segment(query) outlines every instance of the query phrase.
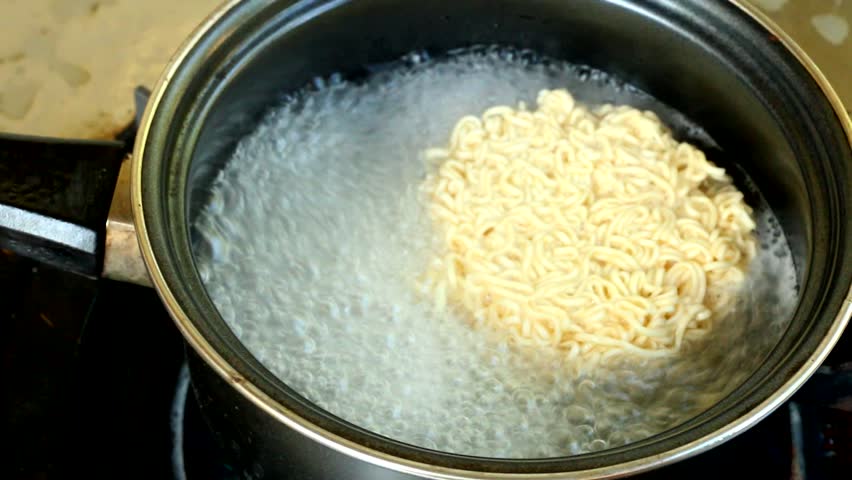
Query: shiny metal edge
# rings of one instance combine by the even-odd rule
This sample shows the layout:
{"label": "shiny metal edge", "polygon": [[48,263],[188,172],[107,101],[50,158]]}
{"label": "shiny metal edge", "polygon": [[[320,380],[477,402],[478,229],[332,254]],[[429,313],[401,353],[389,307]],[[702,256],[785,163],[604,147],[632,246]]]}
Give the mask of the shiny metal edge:
{"label": "shiny metal edge", "polygon": [[[256,386],[246,381],[206,340],[177,302],[160,270],[148,236],[142,201],[141,174],[145,146],[151,121],[173,76],[188,53],[220,18],[239,4],[241,0],[228,0],[200,24],[168,63],[153,92],[142,120],[134,150],[131,187],[132,207],[142,253],[155,288],[186,340],[208,365],[212,368],[230,385],[258,407],[279,421],[309,438],[346,455],[385,468],[437,480],[502,479],[515,479],[522,478],[548,480],[567,479],[616,478],[656,468],[682,460],[710,449],[740,434],[764,418],[789,398],[816,370],[839,339],[852,315],[852,290],[834,320],[830,329],[808,360],[784,385],[762,403],[724,428],[687,444],[652,457],[583,471],[539,474],[520,474],[490,473],[444,468],[395,457],[347,440],[305,420],[267,395]],[[740,0],[727,0],[760,24],[777,38],[811,74],[836,112],[852,147],[852,122],[841,101],[821,71],[797,44],[773,22],[755,7]]]}
{"label": "shiny metal edge", "polygon": [[80,252],[95,252],[97,244],[97,234],[90,229],[68,221],[61,220],[10,205],[0,204],[0,226],[38,239],[47,240]]}

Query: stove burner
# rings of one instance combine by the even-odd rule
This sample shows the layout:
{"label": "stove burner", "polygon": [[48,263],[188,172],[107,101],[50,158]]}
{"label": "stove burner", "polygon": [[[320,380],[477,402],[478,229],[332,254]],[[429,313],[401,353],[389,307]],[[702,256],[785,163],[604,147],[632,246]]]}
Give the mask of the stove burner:
{"label": "stove burner", "polygon": [[248,475],[232,463],[224,460],[225,454],[218,444],[203,419],[197,403],[191,389],[190,375],[187,363],[184,360],[179,372],[171,411],[170,422],[173,440],[171,457],[175,480],[246,480],[254,478],[262,478]]}
{"label": "stove burner", "polygon": [[174,473],[175,480],[187,480],[186,470],[184,458],[184,423],[186,415],[187,406],[187,402],[190,380],[188,365],[185,361],[180,369],[174,398],[171,411],[170,424],[173,435],[172,462]]}

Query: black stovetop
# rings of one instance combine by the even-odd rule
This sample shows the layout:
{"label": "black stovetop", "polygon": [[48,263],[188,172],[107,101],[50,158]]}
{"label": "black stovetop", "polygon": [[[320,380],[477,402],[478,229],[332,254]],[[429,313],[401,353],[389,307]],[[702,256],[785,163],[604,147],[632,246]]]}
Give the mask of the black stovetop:
{"label": "black stovetop", "polygon": [[[27,260],[0,251],[0,436],[0,479],[129,478],[164,479],[223,479],[256,478],[227,461],[201,418],[193,398],[184,357],[184,343],[153,290],[102,280],[91,280],[40,267]],[[749,431],[711,451],[675,465],[641,476],[646,479],[689,478],[846,479],[852,469],[852,341],[847,333],[825,365],[793,399]]]}

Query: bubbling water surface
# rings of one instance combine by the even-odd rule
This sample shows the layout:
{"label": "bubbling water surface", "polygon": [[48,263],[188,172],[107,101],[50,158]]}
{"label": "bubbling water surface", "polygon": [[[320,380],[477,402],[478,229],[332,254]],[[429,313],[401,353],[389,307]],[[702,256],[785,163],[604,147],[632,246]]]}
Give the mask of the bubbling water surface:
{"label": "bubbling water surface", "polygon": [[702,412],[742,382],[760,363],[785,330],[798,294],[792,256],[777,221],[752,182],[746,182],[758,222],[760,249],[734,315],[721,321],[703,341],[688,345],[677,358],[651,360],[628,357],[591,370],[564,362],[557,351],[510,347],[499,335],[471,329],[462,311],[448,314],[434,309],[430,298],[419,296],[416,281],[433,255],[431,223],[418,199],[417,188],[426,173],[421,150],[445,143],[457,119],[498,104],[532,103],[542,88],[567,88],[580,102],[627,104],[654,111],[677,132],[703,147],[715,146],[708,135],[677,112],[621,82],[589,68],[539,59],[525,52],[482,47],[435,60],[419,53],[378,69],[358,83],[335,76],[320,80],[291,96],[242,141],[212,187],[210,198],[195,224],[197,264],[205,286],[225,321],[257,359],[294,390],[333,414],[379,434],[419,446],[453,453],[504,458],[536,458],[572,455],[619,446],[657,434]]}

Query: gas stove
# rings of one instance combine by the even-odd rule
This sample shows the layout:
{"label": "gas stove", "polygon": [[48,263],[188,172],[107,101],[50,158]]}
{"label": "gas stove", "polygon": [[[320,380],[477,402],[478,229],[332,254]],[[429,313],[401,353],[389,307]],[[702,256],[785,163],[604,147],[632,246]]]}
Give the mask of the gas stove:
{"label": "gas stove", "polygon": [[[153,290],[106,280],[91,280],[41,267],[28,260],[0,252],[0,374],[4,381],[0,402],[0,425],[5,445],[0,451],[0,479],[122,478],[192,479],[264,479],[263,471],[247,470],[229,458],[202,418],[194,398],[185,358],[185,344]],[[852,465],[852,336],[848,332],[821,369],[792,399],[749,431],[710,451],[674,465],[640,476],[645,479],[678,478],[846,479]],[[290,478],[303,479],[296,470]]]}

